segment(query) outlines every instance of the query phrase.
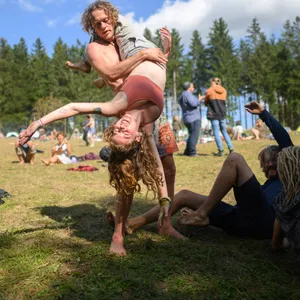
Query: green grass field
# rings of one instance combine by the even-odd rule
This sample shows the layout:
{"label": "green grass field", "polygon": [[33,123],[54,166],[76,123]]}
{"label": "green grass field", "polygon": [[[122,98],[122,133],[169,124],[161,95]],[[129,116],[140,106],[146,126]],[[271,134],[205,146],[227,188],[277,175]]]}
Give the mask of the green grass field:
{"label": "green grass field", "polygon": [[[231,237],[218,230],[206,228],[195,231],[187,241],[180,241],[157,234],[155,223],[141,229],[126,238],[127,257],[115,257],[108,254],[112,230],[106,222],[105,213],[114,208],[114,189],[109,186],[107,168],[101,166],[102,161],[89,161],[84,163],[100,168],[98,172],[69,172],[65,170],[71,166],[61,165],[50,167],[43,166],[40,160],[49,157],[54,142],[37,143],[37,149],[45,150],[45,154],[37,154],[34,166],[17,164],[13,147],[14,139],[1,139],[0,144],[0,187],[13,195],[0,209],[0,299],[14,300],[19,299],[194,299],[300,299],[300,274],[299,267],[293,263],[288,253],[274,254],[270,248],[270,241],[266,240],[260,241]],[[211,153],[215,150],[215,143],[198,145],[198,152],[205,155],[194,158],[187,158],[177,153],[175,157],[177,169],[176,192],[184,187],[203,194],[208,193],[225,158],[213,157]],[[272,141],[245,141],[234,143],[236,151],[243,154],[261,183],[264,183],[264,174],[260,171],[257,155],[264,145],[272,144]],[[157,202],[149,197],[145,200],[145,189],[142,194],[136,195],[131,215],[143,213]],[[95,148],[86,148],[81,140],[71,141],[74,155],[83,155],[91,150],[97,153],[103,144],[97,143]],[[234,196],[229,192],[224,201],[232,202]],[[299,146],[300,136],[293,136],[292,140]],[[187,233],[187,229],[182,227],[178,229]],[[174,224],[178,227],[174,216]]]}

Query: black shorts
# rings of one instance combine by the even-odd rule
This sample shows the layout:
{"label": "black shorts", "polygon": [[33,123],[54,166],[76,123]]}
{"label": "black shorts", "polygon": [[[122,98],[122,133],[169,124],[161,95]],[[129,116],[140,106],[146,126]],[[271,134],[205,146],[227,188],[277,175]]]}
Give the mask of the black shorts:
{"label": "black shorts", "polygon": [[235,206],[222,202],[216,207],[210,215],[210,225],[221,228],[231,234],[242,236],[248,236],[258,238],[271,238],[273,233],[274,213],[272,209],[268,204],[264,193],[261,188],[261,186],[254,175],[245,183],[239,187],[234,187],[234,193],[237,203]]}

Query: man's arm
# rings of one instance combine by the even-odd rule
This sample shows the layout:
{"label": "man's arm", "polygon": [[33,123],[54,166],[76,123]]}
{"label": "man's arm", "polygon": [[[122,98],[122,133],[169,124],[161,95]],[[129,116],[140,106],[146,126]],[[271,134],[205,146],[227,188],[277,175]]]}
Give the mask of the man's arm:
{"label": "man's arm", "polygon": [[200,100],[192,94],[191,93],[187,93],[186,96],[186,102],[189,107],[196,108],[200,105]]}
{"label": "man's arm", "polygon": [[293,146],[293,144],[288,133],[287,132],[279,122],[266,110],[265,110],[263,106],[256,102],[252,102],[246,105],[245,106],[246,110],[252,114],[259,115],[259,116],[265,123],[270,130],[278,144],[281,150],[282,149],[291,146]]}
{"label": "man's arm", "polygon": [[90,43],[87,48],[87,55],[90,63],[96,71],[102,75],[104,79],[113,82],[119,79],[127,76],[140,64],[145,60],[149,60],[163,64],[167,63],[167,59],[161,51],[160,49],[156,48],[142,50],[137,53],[133,56],[128,58],[127,59],[116,64],[112,64],[108,57],[106,56],[105,52],[112,51],[105,45],[101,45],[98,43]]}

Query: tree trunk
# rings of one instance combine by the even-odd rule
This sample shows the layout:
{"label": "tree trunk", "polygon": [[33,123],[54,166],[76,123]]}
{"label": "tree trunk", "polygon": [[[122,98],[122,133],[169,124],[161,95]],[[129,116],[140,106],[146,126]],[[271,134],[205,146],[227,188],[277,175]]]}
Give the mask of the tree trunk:
{"label": "tree trunk", "polygon": [[178,111],[177,106],[177,87],[176,76],[177,78],[176,73],[176,72],[174,69],[173,74],[173,95],[172,112],[172,116],[173,116],[177,115]]}

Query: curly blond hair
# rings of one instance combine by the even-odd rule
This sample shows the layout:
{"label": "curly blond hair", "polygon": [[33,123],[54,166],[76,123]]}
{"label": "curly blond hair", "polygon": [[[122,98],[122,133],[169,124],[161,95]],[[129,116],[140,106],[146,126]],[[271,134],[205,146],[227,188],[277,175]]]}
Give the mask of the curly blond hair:
{"label": "curly blond hair", "polygon": [[147,192],[152,191],[155,199],[158,195],[160,198],[159,186],[163,186],[163,175],[159,170],[157,161],[147,145],[147,140],[150,136],[141,131],[142,134],[139,142],[135,140],[131,143],[127,145],[118,145],[112,142],[113,132],[115,124],[113,124],[105,130],[104,140],[109,143],[109,147],[111,148],[111,152],[108,163],[108,167],[110,174],[110,184],[116,189],[118,193],[128,195],[142,190],[138,180],[141,180],[147,186]]}
{"label": "curly blond hair", "polygon": [[278,171],[281,182],[282,182],[284,194],[285,194],[284,203],[288,203],[294,199],[296,194],[300,195],[300,147],[294,146],[285,148],[278,154]]}
{"label": "curly blond hair", "polygon": [[113,5],[110,3],[106,1],[101,1],[97,0],[89,5],[85,10],[82,16],[81,21],[82,26],[84,31],[89,32],[87,33],[92,34],[94,29],[93,28],[93,19],[92,12],[96,10],[104,10],[111,22],[114,27],[115,27],[118,21],[119,17],[119,12],[117,8]]}

